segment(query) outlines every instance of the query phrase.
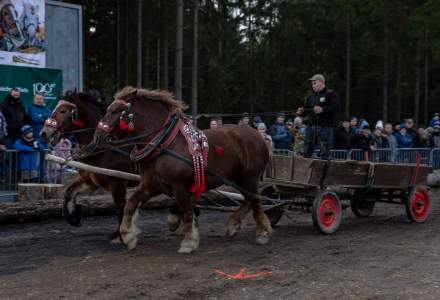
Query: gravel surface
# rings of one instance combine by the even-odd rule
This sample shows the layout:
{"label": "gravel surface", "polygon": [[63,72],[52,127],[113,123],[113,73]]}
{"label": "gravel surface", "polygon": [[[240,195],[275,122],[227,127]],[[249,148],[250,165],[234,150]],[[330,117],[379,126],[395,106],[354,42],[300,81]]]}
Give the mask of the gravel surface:
{"label": "gravel surface", "polygon": [[[130,252],[120,245],[110,245],[108,237],[117,222],[114,216],[85,218],[82,228],[73,228],[61,220],[51,220],[43,222],[18,225],[5,225],[0,227],[0,299],[252,299],[440,299],[440,208],[436,192],[432,192],[433,205],[430,218],[423,224],[412,224],[406,218],[404,206],[378,204],[372,217],[360,219],[355,217],[349,209],[345,211],[343,222],[338,232],[329,236],[318,234],[313,228],[310,214],[294,214],[289,217],[284,216],[275,228],[271,244],[264,246],[254,246],[255,225],[250,217],[247,224],[239,235],[232,240],[224,236],[227,213],[203,211],[199,221],[201,240],[199,250],[191,255],[182,255],[177,253],[183,232],[171,233],[167,231],[166,222],[167,211],[150,211],[142,213],[139,220],[142,231],[137,249]],[[215,272],[216,268],[228,274],[235,274],[245,267],[245,274],[265,272],[259,276],[241,280],[227,278]]]}

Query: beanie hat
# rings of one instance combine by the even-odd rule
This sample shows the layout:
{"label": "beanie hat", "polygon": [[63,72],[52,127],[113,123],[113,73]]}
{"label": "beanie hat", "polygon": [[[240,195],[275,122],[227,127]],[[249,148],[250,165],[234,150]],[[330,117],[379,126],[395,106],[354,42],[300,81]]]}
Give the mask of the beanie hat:
{"label": "beanie hat", "polygon": [[27,133],[33,132],[33,128],[29,125],[26,125],[22,126],[21,130],[21,134],[24,135],[29,134]]}

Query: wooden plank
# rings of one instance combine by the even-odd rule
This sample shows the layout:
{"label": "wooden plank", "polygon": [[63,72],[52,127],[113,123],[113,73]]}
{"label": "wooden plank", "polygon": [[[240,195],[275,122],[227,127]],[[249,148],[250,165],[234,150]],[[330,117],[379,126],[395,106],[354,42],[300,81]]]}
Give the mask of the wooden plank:
{"label": "wooden plank", "polygon": [[271,160],[272,166],[272,177],[279,180],[285,180],[289,181],[293,179],[292,178],[293,158],[291,156],[279,155],[274,155]]}
{"label": "wooden plank", "polygon": [[329,162],[329,166],[324,182],[324,186],[364,186],[367,184],[368,174],[370,166],[369,162],[347,161],[336,161],[334,160]]}
{"label": "wooden plank", "polygon": [[315,159],[300,157],[295,156],[293,165],[294,165],[292,177],[293,182],[298,184],[311,185],[316,186],[320,185],[324,170],[327,162],[323,160]]}

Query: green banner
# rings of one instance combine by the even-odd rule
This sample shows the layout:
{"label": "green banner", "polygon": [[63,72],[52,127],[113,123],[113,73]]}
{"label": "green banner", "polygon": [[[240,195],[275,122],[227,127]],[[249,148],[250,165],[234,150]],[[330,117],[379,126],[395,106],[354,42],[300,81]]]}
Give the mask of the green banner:
{"label": "green banner", "polygon": [[63,83],[62,70],[53,69],[35,68],[0,65],[0,103],[8,95],[13,87],[17,87],[21,92],[20,98],[26,108],[32,104],[34,93],[40,93],[44,96],[47,106],[52,109],[56,106],[58,96],[63,90],[62,81]]}

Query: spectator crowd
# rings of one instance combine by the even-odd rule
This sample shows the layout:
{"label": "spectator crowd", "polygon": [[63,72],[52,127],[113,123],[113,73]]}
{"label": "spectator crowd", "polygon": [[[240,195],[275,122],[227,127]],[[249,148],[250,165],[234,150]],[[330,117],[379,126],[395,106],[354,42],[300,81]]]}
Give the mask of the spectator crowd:
{"label": "spectator crowd", "polygon": [[[40,94],[36,94],[30,107],[26,110],[20,99],[20,92],[17,88],[13,88],[10,93],[0,104],[0,153],[6,150],[18,150],[15,158],[0,155],[0,175],[4,176],[5,172],[16,172],[15,176],[25,182],[48,181],[54,172],[61,172],[61,167],[53,167],[49,170],[45,170],[44,153],[49,147],[41,141],[39,134],[47,118],[51,115],[51,111],[45,104],[44,97]],[[366,152],[382,149],[415,148],[440,148],[440,114],[436,113],[428,123],[426,128],[422,127],[416,128],[413,119],[409,118],[395,124],[378,121],[374,124],[365,119],[354,117],[343,119],[333,130],[330,141],[330,149],[341,150],[361,149]],[[303,118],[294,114],[287,116],[283,111],[275,115],[274,123],[269,126],[261,116],[243,113],[238,124],[244,126],[250,126],[258,131],[266,143],[270,152],[277,150],[285,150],[292,151],[297,155],[305,155],[306,126]],[[73,140],[61,139],[54,150],[58,156],[70,157]],[[223,121],[221,117],[212,117],[208,126],[212,129],[223,126]],[[313,135],[319,137],[313,142],[319,144],[323,133],[317,133]],[[8,169],[8,165],[17,167]]]}
{"label": "spectator crowd", "polygon": [[[395,123],[385,123],[380,120],[372,126],[368,120],[354,117],[343,119],[334,129],[333,139],[331,144],[331,149],[336,150],[343,150],[360,149],[368,152],[380,149],[419,148],[440,148],[440,113],[435,113],[433,117],[428,123],[426,128],[422,127],[416,128],[412,118],[405,119],[401,122]],[[305,126],[302,118],[297,116],[296,117],[288,118],[285,113],[281,112],[276,115],[274,123],[268,127],[259,115],[254,115],[251,120],[250,114],[244,113],[238,123],[240,125],[249,126],[254,128],[259,131],[266,142],[270,151],[277,150],[285,150],[292,151],[297,155],[304,155]],[[222,118],[218,117],[213,117],[210,121],[210,128],[216,128],[222,125]]]}
{"label": "spectator crowd", "polygon": [[[43,95],[39,94],[34,95],[33,103],[26,110],[20,99],[20,92],[18,88],[13,88],[8,96],[0,104],[0,151],[13,150],[17,150],[17,155],[0,155],[0,174],[3,179],[8,172],[10,182],[17,180],[24,182],[42,182],[49,181],[48,179],[54,173],[45,171],[44,156],[48,145],[44,144],[39,137],[39,133],[43,127],[46,120],[51,114],[51,110],[46,106]],[[70,152],[70,148],[65,150]]]}

